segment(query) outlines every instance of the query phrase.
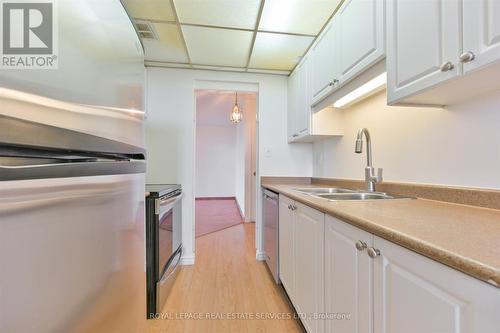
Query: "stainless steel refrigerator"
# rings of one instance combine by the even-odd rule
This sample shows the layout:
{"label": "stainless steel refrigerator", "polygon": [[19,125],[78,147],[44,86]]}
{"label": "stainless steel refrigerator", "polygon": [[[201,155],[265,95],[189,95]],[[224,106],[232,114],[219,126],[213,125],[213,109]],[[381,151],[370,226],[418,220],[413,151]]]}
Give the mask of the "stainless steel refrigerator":
{"label": "stainless steel refrigerator", "polygon": [[66,0],[58,2],[59,67],[55,69],[0,70],[0,333],[52,332],[143,332],[146,312],[145,255],[145,162],[143,97],[144,61],[141,45],[133,26],[120,1],[87,1]]}

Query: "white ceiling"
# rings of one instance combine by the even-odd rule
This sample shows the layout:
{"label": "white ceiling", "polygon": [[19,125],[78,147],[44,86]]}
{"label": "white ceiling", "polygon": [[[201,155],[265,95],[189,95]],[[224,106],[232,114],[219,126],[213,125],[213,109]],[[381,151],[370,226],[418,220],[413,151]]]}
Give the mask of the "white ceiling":
{"label": "white ceiling", "polygon": [[[230,114],[235,103],[235,92],[233,91],[198,90],[196,94],[196,121],[198,125],[227,126],[237,126],[230,121]],[[256,105],[255,99],[257,98],[257,94],[249,92],[238,92],[238,104],[243,114],[244,120],[245,122],[245,115],[249,106]]]}
{"label": "white ceiling", "polygon": [[150,23],[158,39],[143,39],[145,50],[146,65],[155,66],[198,68],[221,70],[259,72],[269,72],[287,74],[292,70],[311,45],[329,19],[335,12],[342,0],[123,0],[129,13],[135,21]]}

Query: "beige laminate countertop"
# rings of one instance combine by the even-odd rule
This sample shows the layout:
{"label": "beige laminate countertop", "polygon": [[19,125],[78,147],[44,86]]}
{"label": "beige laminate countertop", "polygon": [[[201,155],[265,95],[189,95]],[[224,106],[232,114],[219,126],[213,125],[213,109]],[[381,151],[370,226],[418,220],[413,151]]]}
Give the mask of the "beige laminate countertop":
{"label": "beige laminate countertop", "polygon": [[500,288],[500,210],[490,209],[423,199],[409,200],[339,201],[332,202],[295,191],[294,188],[317,187],[332,187],[319,185],[262,183],[262,186],[344,221],[380,237],[400,245],[497,287]]}

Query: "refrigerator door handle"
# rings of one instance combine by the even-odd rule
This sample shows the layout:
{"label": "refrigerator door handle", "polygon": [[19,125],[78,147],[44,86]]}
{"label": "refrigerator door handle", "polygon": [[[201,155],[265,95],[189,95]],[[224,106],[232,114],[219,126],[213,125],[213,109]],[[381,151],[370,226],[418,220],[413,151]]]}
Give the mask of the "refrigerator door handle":
{"label": "refrigerator door handle", "polygon": [[104,161],[100,162],[86,162],[64,163],[32,165],[14,166],[4,166],[0,165],[0,181],[23,180],[32,179],[55,178],[83,177],[88,176],[111,175],[129,174],[144,173],[146,165],[144,161]]}

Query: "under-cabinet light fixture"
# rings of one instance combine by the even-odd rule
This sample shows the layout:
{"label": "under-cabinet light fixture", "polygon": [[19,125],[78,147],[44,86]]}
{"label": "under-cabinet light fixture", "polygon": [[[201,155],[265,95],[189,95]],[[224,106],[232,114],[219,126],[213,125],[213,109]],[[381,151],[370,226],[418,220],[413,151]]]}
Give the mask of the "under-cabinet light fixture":
{"label": "under-cabinet light fixture", "polygon": [[363,85],[337,100],[333,105],[336,108],[346,108],[360,101],[361,100],[382,90],[386,87],[387,79],[387,73],[384,73],[367,82]]}

